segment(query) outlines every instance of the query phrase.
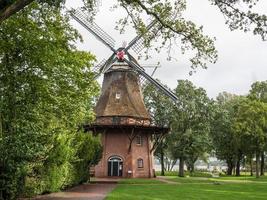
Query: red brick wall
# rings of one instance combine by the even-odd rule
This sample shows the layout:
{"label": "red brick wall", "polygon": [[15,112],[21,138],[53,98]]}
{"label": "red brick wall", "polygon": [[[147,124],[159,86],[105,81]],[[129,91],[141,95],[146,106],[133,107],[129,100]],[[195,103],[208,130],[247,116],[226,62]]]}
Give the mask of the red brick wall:
{"label": "red brick wall", "polygon": [[[109,130],[102,134],[103,156],[101,160],[95,168],[95,177],[108,177],[108,159],[112,156],[118,156],[122,158],[123,162],[123,177],[129,177],[128,171],[131,170],[132,172],[132,177],[153,177],[153,157],[150,153],[150,135],[145,133],[137,133],[142,136],[142,145],[136,144],[136,138],[133,140],[130,153],[128,150],[129,148],[130,141],[128,137],[132,133],[126,133],[119,129],[113,129]],[[138,168],[137,161],[139,158],[143,159],[144,168]]]}

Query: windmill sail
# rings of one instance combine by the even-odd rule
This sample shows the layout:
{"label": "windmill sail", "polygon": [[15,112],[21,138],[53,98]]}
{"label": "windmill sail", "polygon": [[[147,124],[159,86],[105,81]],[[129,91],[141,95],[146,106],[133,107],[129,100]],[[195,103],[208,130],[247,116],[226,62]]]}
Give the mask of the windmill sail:
{"label": "windmill sail", "polygon": [[[149,83],[149,82],[145,77],[141,76],[140,77],[140,84],[143,92],[144,90],[147,86]],[[153,68],[154,68],[151,74],[150,75],[152,78],[153,76],[154,75],[156,71],[159,66],[158,64],[156,65],[146,65],[148,66],[144,65],[140,65],[144,68],[148,68],[146,67]]]}
{"label": "windmill sail", "polygon": [[[128,64],[132,69],[136,71],[147,80],[152,83],[155,87],[171,98],[172,100],[176,102],[177,98],[175,94],[149,75],[145,71],[128,51],[129,49],[133,49],[135,52],[139,53],[145,46],[145,40],[142,34],[137,36],[131,41],[127,47],[123,47],[116,50],[114,48],[115,44],[115,40],[103,30],[99,26],[93,22],[89,20],[88,16],[80,9],[70,11],[71,16],[79,23],[90,32],[99,40],[102,42],[113,51],[113,53],[108,60],[100,64],[97,69],[98,70],[97,77],[101,73],[105,73],[111,68],[113,63],[117,61],[120,62],[124,62]],[[153,20],[147,27],[148,33],[150,35],[150,39],[154,38],[157,34],[161,27],[157,20]],[[127,59],[123,56],[128,56],[128,59]]]}
{"label": "windmill sail", "polygon": [[134,69],[141,75],[144,77],[150,82],[157,88],[161,91],[166,95],[170,97],[172,100],[176,102],[178,98],[176,96],[174,93],[166,88],[160,83],[156,80],[154,79],[148,74],[139,66],[133,62],[131,62],[126,59],[125,58],[125,62]]}
{"label": "windmill sail", "polygon": [[[143,36],[145,36],[142,34],[137,36],[131,41],[126,49],[126,52],[129,49],[131,49],[136,53],[138,54],[145,46],[145,40]],[[157,34],[160,29],[160,26],[157,20],[154,20],[146,27],[146,31],[147,29],[149,35],[149,39],[153,39]]]}
{"label": "windmill sail", "polygon": [[102,61],[95,66],[94,66],[92,70],[95,74],[95,78],[99,77],[101,74],[101,70],[107,61],[108,60],[104,59]]}
{"label": "windmill sail", "polygon": [[75,9],[77,10],[71,10],[70,13],[73,19],[74,19],[90,32],[99,40],[102,42],[114,52],[116,52],[116,50],[114,48],[115,44],[115,40],[108,34],[95,23],[89,20],[86,14],[80,9]]}

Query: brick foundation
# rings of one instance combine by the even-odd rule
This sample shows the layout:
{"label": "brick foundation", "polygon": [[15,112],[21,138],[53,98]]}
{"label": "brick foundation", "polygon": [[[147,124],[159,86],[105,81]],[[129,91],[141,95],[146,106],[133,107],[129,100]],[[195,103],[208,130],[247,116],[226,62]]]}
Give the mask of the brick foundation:
{"label": "brick foundation", "polygon": [[[108,177],[108,161],[112,156],[116,156],[122,159],[123,164],[122,173],[122,177],[131,177],[135,178],[140,177],[146,177],[146,178],[154,176],[153,171],[153,157],[150,152],[151,146],[150,147],[151,134],[143,132],[134,133],[134,129],[129,133],[119,129],[109,129],[101,134],[102,143],[103,147],[103,155],[101,161],[95,167],[95,177]],[[137,159],[143,159],[143,167],[138,167]],[[142,145],[137,144],[137,135],[141,136]],[[132,140],[131,148],[129,148],[130,144],[129,136]]]}

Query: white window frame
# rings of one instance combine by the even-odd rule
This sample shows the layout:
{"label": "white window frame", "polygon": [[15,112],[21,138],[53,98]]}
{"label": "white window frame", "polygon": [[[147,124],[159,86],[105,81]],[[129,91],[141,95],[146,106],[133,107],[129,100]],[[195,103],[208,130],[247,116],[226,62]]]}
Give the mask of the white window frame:
{"label": "white window frame", "polygon": [[142,158],[138,158],[137,161],[137,168],[141,169],[144,168],[144,162]]}

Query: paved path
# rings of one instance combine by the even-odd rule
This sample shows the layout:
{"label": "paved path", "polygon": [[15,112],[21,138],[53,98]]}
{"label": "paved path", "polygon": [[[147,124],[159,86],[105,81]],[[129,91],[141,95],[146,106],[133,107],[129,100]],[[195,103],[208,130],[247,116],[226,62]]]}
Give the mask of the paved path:
{"label": "paved path", "polygon": [[42,195],[38,196],[32,199],[37,200],[103,200],[109,192],[110,192],[116,187],[116,183],[93,183],[91,184],[85,184],[77,186],[63,192],[53,193],[46,195]]}
{"label": "paved path", "polygon": [[181,184],[178,182],[176,182],[166,178],[167,177],[161,176],[157,176],[157,178],[156,179],[162,182],[169,184]]}

